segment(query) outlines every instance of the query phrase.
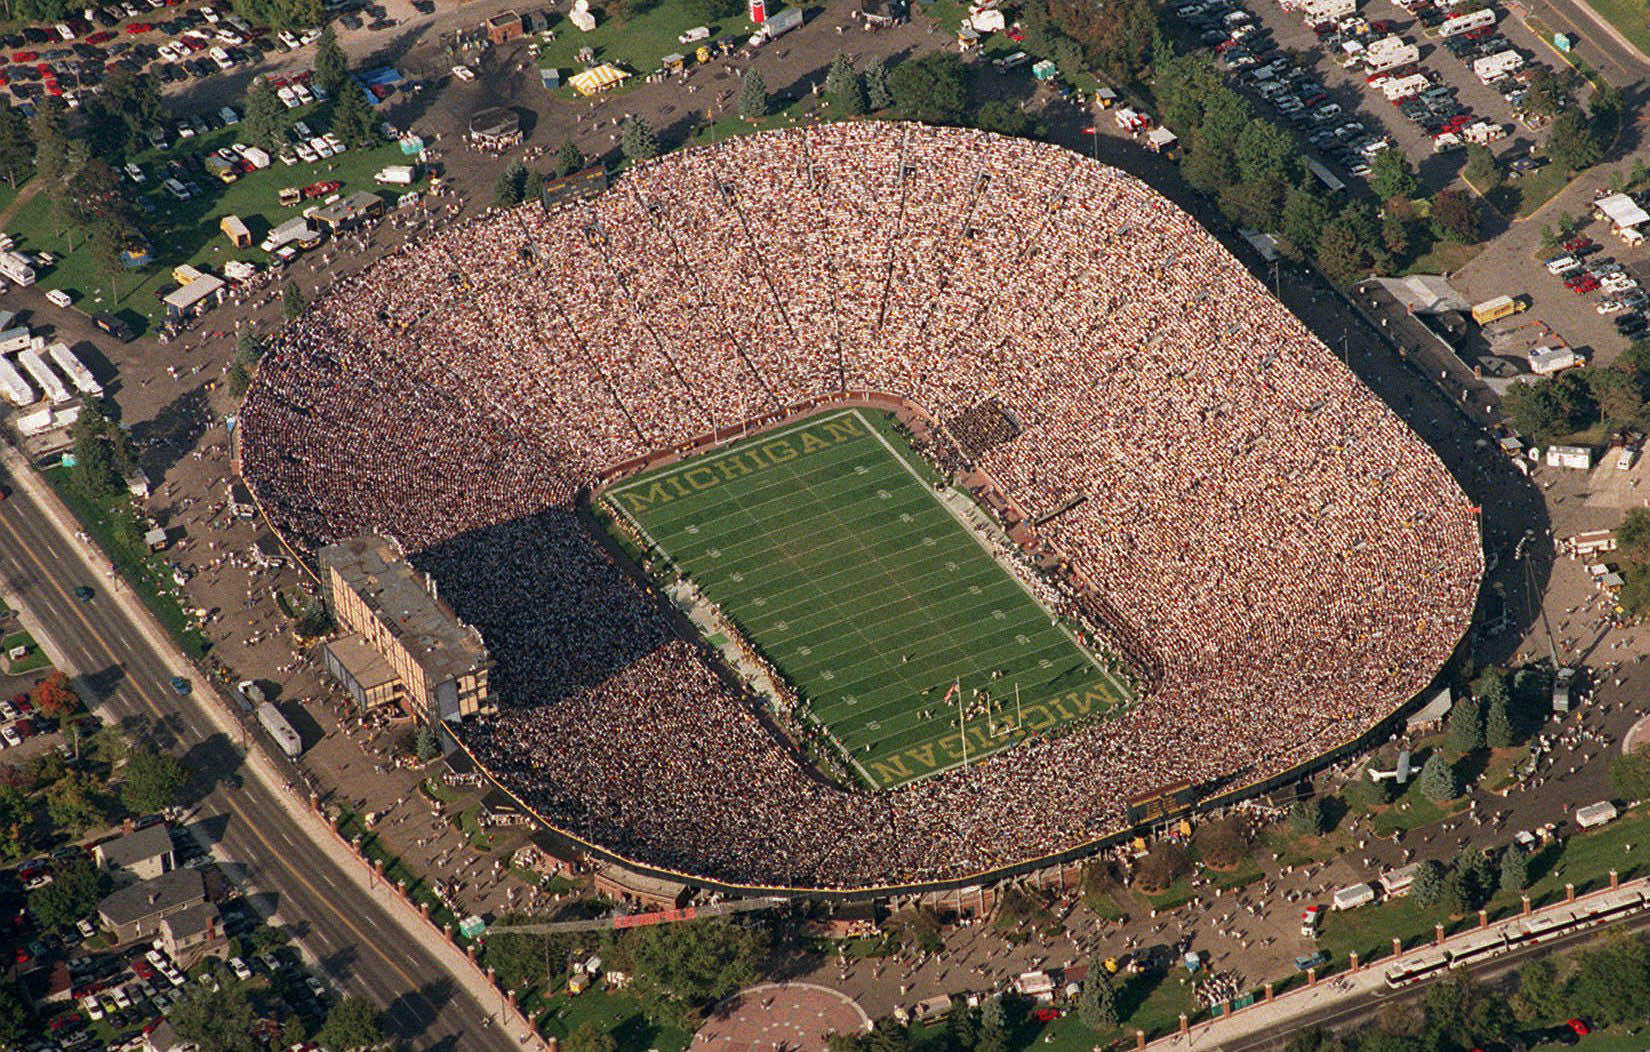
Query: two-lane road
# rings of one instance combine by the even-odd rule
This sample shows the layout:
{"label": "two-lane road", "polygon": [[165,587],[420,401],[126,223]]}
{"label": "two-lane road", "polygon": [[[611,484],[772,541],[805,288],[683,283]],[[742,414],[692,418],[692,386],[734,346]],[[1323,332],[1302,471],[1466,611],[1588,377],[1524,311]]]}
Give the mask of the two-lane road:
{"label": "two-lane road", "polygon": [[[110,714],[122,720],[147,720],[181,749],[199,786],[210,786],[193,817],[217,842],[223,855],[239,863],[249,890],[273,896],[280,918],[316,957],[326,975],[346,992],[366,997],[386,1012],[386,1028],[415,1049],[515,1049],[522,1046],[490,1019],[499,1005],[482,1006],[449,976],[439,959],[317,845],[289,812],[290,803],[244,767],[239,743],[229,739],[200,707],[213,701],[178,697],[167,684],[173,667],[109,594],[115,583],[104,573],[92,579],[73,538],[64,536],[23,484],[0,504],[0,583],[47,636],[55,657],[96,685]],[[76,600],[73,589],[86,584],[97,593],[89,603]],[[234,789],[223,779],[234,770],[242,773]],[[380,885],[376,895],[395,895]]]}

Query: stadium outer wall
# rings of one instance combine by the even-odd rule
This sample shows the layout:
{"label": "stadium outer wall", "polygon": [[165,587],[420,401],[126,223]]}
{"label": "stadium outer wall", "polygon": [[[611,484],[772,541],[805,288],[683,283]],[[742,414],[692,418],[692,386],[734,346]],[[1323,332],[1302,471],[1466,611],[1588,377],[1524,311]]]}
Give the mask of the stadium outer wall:
{"label": "stadium outer wall", "polygon": [[[1399,720],[1433,692],[1443,671],[1456,661],[1472,629],[1471,619],[1426,687],[1362,733],[1284,771],[1196,800],[1190,805],[1041,856],[948,879],[842,888],[733,883],[640,862],[553,824],[497,777],[456,733],[447,736],[492,786],[507,796],[546,833],[565,846],[638,875],[732,895],[839,901],[849,901],[899,896],[927,896],[976,889],[1077,862],[1169,822],[1235,804],[1278,789],[1369,748],[1390,734]],[[597,485],[583,496],[585,505],[609,485],[624,478],[692,456],[712,446],[762,432],[833,405],[857,405],[882,410],[911,412],[931,426],[939,425],[925,409],[905,399],[872,391],[850,390],[818,397],[696,438],[668,449],[628,460],[601,472]],[[285,538],[265,510],[254,483],[243,476],[264,522],[310,576],[320,582],[309,558]],[[1143,682],[1142,694],[1155,680],[1158,660],[1148,647],[1143,658],[1108,639]],[[1019,510],[990,477],[980,473],[1008,506]],[[624,572],[641,575],[642,571],[625,560]],[[1107,623],[1108,631],[1128,628]]]}

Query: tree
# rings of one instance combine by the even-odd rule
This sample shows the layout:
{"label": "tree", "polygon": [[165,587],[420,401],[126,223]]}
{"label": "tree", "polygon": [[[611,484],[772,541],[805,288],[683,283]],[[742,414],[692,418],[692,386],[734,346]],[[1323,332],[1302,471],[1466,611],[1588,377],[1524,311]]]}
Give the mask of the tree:
{"label": "tree", "polygon": [[1455,752],[1465,754],[1483,748],[1485,740],[1481,711],[1476,700],[1467,695],[1455,701],[1450,711],[1446,736],[1448,747]]}
{"label": "tree", "polygon": [[617,1041],[610,1032],[598,1030],[592,1023],[582,1023],[563,1040],[560,1047],[568,1052],[617,1052]]}
{"label": "tree", "polygon": [[738,109],[740,116],[748,120],[758,120],[770,115],[771,105],[765,80],[759,70],[752,68],[743,77],[738,99]]}
{"label": "tree", "polygon": [[1318,836],[1326,832],[1327,818],[1322,798],[1315,796],[1310,798],[1298,800],[1291,806],[1289,813],[1289,822],[1291,829],[1299,835],[1308,836]]}
{"label": "tree", "polygon": [[1402,257],[1409,251],[1411,235],[1409,222],[1404,217],[1389,209],[1381,218],[1381,242],[1387,253],[1394,257]]}
{"label": "tree", "polygon": [[121,797],[128,809],[136,814],[161,812],[179,803],[189,782],[189,772],[183,763],[175,757],[144,746],[133,749],[123,770]]}
{"label": "tree", "polygon": [[975,1047],[975,1052],[1009,1052],[1010,1046],[1006,1014],[1001,997],[993,997],[983,1003],[981,1015],[981,1025],[978,1041]]}
{"label": "tree", "polygon": [[1571,172],[1581,171],[1597,163],[1603,157],[1603,144],[1599,141],[1594,125],[1578,110],[1573,108],[1558,116],[1552,123],[1546,150],[1552,162]]}
{"label": "tree", "polygon": [[295,282],[289,280],[283,285],[281,293],[283,317],[290,321],[300,315],[305,308],[306,302],[301,289]]}
{"label": "tree", "polygon": [[1141,862],[1135,874],[1136,883],[1145,890],[1161,890],[1167,888],[1177,879],[1190,871],[1190,857],[1183,846],[1173,841],[1160,840]]}
{"label": "tree", "polygon": [[1596,1026],[1605,1026],[1642,1019],[1645,999],[1650,996],[1650,942],[1640,932],[1606,940],[1575,955],[1576,969],[1566,986],[1570,1008],[1576,1014],[1587,1018]]}
{"label": "tree", "polygon": [[1447,239],[1461,243],[1471,243],[1477,241],[1481,208],[1479,199],[1465,191],[1445,188],[1432,198],[1431,212],[1433,223],[1439,234]]}
{"label": "tree", "polygon": [[441,745],[439,737],[430,726],[422,726],[414,738],[414,751],[417,758],[422,761],[434,760],[441,752]]}
{"label": "tree", "polygon": [[635,162],[651,159],[658,156],[661,151],[661,144],[651,125],[643,117],[631,116],[625,119],[621,129],[621,152],[626,159]]}
{"label": "tree", "polygon": [[337,97],[348,80],[348,62],[331,24],[324,26],[316,44],[316,50],[314,58],[314,79],[328,94]]}
{"label": "tree", "polygon": [[1505,698],[1501,698],[1491,705],[1485,721],[1485,742],[1490,748],[1499,749],[1510,747],[1515,743],[1516,738],[1509,710],[1509,704]]}
{"label": "tree", "polygon": [[93,261],[96,270],[107,283],[112,301],[117,304],[120,300],[119,279],[127,270],[123,250],[131,231],[129,227],[117,218],[109,216],[100,218],[92,230],[91,242]]}
{"label": "tree", "polygon": [[1039,138],[1046,132],[1041,121],[1011,100],[992,100],[979,107],[975,117],[975,124],[979,129],[1003,135],[1024,138]]}
{"label": "tree", "polygon": [[1441,901],[1444,892],[1445,872],[1443,865],[1435,860],[1423,860],[1414,874],[1411,893],[1418,905],[1425,909],[1436,905]]}
{"label": "tree", "polygon": [[846,55],[839,52],[833,60],[828,70],[824,86],[824,93],[827,101],[834,111],[846,116],[859,116],[866,112],[867,101],[864,88],[859,75]]}
{"label": "tree", "polygon": [[899,1022],[889,1015],[876,1020],[867,1043],[868,1052],[910,1052],[913,1047],[912,1035],[908,1026]]}
{"label": "tree", "polygon": [[888,86],[898,113],[902,118],[932,124],[963,125],[972,107],[973,86],[971,69],[963,63],[958,55],[950,51],[934,51],[916,59],[904,60],[888,76]]}
{"label": "tree", "polygon": [[1282,231],[1287,239],[1304,254],[1316,253],[1319,236],[1330,220],[1331,214],[1327,204],[1314,191],[1304,188],[1292,188],[1286,196],[1281,220]]}
{"label": "tree", "polygon": [[52,719],[62,719],[80,707],[80,698],[73,690],[66,675],[62,671],[54,670],[37,683],[29,696],[31,704],[42,715]]}
{"label": "tree", "polygon": [[75,162],[77,151],[71,150],[71,141],[65,131],[66,107],[59,98],[48,96],[37,104],[34,116],[29,119],[29,131],[36,148],[35,158],[37,171],[48,183],[58,182]]}
{"label": "tree", "polygon": [[974,1048],[978,1041],[979,1033],[979,1023],[976,1011],[963,1000],[959,999],[953,1001],[946,1017],[946,1037],[949,1047],[956,1052],[968,1052]]}
{"label": "tree", "polygon": [[528,173],[522,161],[518,158],[512,160],[500,174],[495,184],[494,205],[507,207],[520,204],[524,198]]}
{"label": "tree", "polygon": [[20,858],[30,846],[25,834],[26,829],[32,818],[32,805],[17,783],[0,783],[0,858],[7,861]]}
{"label": "tree", "polygon": [[1213,868],[1229,868],[1238,864],[1248,853],[1250,845],[1248,826],[1239,815],[1231,815],[1219,820],[1205,824],[1200,828],[1195,842],[1203,862]]}
{"label": "tree", "polygon": [[1571,370],[1554,377],[1526,384],[1512,384],[1503,395],[1503,409],[1520,430],[1544,443],[1554,440],[1591,425],[1598,417],[1598,408],[1594,401],[1582,370]]}
{"label": "tree", "polygon": [[347,997],[334,1004],[317,1035],[317,1042],[332,1052],[343,1052],[374,1047],[386,1040],[379,1015],[370,1002],[358,997]]}
{"label": "tree", "polygon": [[888,81],[888,69],[884,60],[878,58],[867,66],[862,76],[868,108],[872,112],[886,109],[893,105],[894,100]]}
{"label": "tree", "polygon": [[1413,197],[1420,187],[1417,175],[1401,150],[1391,149],[1379,152],[1370,163],[1369,184],[1373,192],[1383,200],[1395,197]]}
{"label": "tree", "polygon": [[1290,183],[1298,181],[1302,167],[1301,153],[1294,139],[1287,131],[1270,121],[1255,118],[1239,134],[1234,150],[1234,155],[1241,177],[1246,180],[1278,180]]}
{"label": "tree", "polygon": [[35,161],[35,147],[26,118],[18,110],[0,101],[0,174],[14,188],[32,172]]}
{"label": "tree", "polygon": [[1459,797],[1461,791],[1457,775],[1452,765],[1445,760],[1441,752],[1434,751],[1429,757],[1422,769],[1420,777],[1420,789],[1432,801],[1442,803]]}
{"label": "tree", "polygon": [[245,100],[245,115],[241,123],[241,133],[248,142],[267,151],[275,151],[284,140],[286,127],[286,108],[279,98],[275,87],[267,77],[258,77],[252,83]]}
{"label": "tree", "polygon": [[0,1042],[10,1047],[21,1047],[30,1032],[26,1004],[14,983],[0,984]]}
{"label": "tree", "polygon": [[1502,172],[1492,152],[1485,146],[1475,143],[1467,146],[1466,159],[1462,174],[1470,182],[1482,193],[1487,193],[1497,187],[1502,179]]}
{"label": "tree", "polygon": [[725,998],[755,978],[757,961],[766,948],[766,939],[760,932],[723,920],[701,923],[657,926],[635,930],[622,943],[634,966],[635,980],[642,989],[697,1007]]}
{"label": "tree", "polygon": [[1366,246],[1353,228],[1344,222],[1338,220],[1331,223],[1321,231],[1316,246],[1319,265],[1327,276],[1339,284],[1348,284],[1368,273],[1371,260]]}
{"label": "tree", "polygon": [[1529,885],[1529,868],[1527,856],[1516,845],[1503,850],[1500,862],[1498,878],[1498,888],[1502,891],[1521,891]]}
{"label": "tree", "polygon": [[229,394],[237,400],[244,398],[249,388],[251,381],[251,375],[242,363],[238,361],[232,363],[226,374],[226,384]]}
{"label": "tree", "polygon": [[255,1052],[258,1047],[251,1034],[254,1016],[246,991],[240,982],[220,975],[216,991],[210,984],[190,983],[173,1007],[169,1020],[180,1037],[199,1044],[201,1052]]}
{"label": "tree", "polygon": [[1096,955],[1090,962],[1090,967],[1078,999],[1077,1012],[1080,1020],[1093,1030],[1104,1030],[1117,1025],[1120,1020],[1116,993],[1100,956]]}
{"label": "tree", "polygon": [[1268,231],[1277,225],[1285,198],[1286,186],[1282,180],[1271,178],[1248,180],[1220,188],[1218,195],[1218,203],[1223,213],[1239,226]]}
{"label": "tree", "polygon": [[333,131],[351,147],[366,147],[376,145],[378,140],[378,123],[362,91],[355,85],[346,83],[335,97],[331,119]]}
{"label": "tree", "polygon": [[570,140],[562,145],[555,156],[553,168],[555,175],[559,178],[580,170],[585,166],[585,159],[577,146]]}
{"label": "tree", "polygon": [[56,825],[78,833],[102,824],[106,820],[107,808],[98,785],[87,774],[71,771],[55,781],[46,791],[48,815]]}
{"label": "tree", "polygon": [[28,901],[30,913],[42,929],[54,931],[71,929],[76,921],[91,916],[105,892],[105,876],[89,860],[79,860],[57,868],[52,882],[29,893]]}

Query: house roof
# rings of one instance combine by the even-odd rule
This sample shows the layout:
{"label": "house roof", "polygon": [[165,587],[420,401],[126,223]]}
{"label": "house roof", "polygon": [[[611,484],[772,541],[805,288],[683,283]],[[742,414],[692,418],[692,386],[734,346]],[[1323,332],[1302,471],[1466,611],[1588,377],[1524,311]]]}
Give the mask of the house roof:
{"label": "house roof", "polygon": [[219,921],[220,913],[217,906],[210,902],[202,902],[164,918],[160,923],[169,929],[174,940],[186,940],[207,931]]}
{"label": "house roof", "polygon": [[100,859],[109,866],[126,868],[172,851],[172,840],[167,828],[163,822],[96,845],[95,849]]}
{"label": "house roof", "polygon": [[159,877],[137,883],[116,891],[105,898],[99,905],[99,913],[112,926],[122,926],[186,906],[205,899],[204,881],[198,870],[184,868],[171,871]]}

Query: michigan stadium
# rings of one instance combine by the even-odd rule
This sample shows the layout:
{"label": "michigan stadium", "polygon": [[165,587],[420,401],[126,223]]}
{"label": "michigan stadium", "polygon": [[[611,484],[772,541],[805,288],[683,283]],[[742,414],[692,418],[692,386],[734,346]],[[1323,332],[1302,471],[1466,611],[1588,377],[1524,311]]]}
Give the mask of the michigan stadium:
{"label": "michigan stadium", "polygon": [[[1469,627],[1483,565],[1476,512],[1435,454],[1194,220],[1133,177],[1055,146],[963,129],[862,121],[748,135],[629,168],[608,186],[442,227],[336,284],[287,329],[261,367],[240,419],[242,472],[276,529],[325,567],[367,535],[387,537],[485,652],[485,694],[413,709],[448,724],[462,751],[545,826],[630,865],[736,888],[861,889],[963,882],[1091,849],[1157,809],[1253,790],[1358,741],[1427,687]],[[390,624],[405,653],[437,653],[441,639]]]}

